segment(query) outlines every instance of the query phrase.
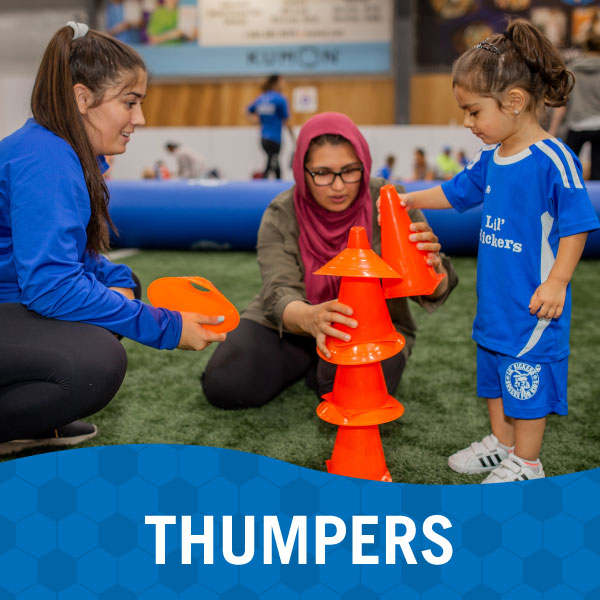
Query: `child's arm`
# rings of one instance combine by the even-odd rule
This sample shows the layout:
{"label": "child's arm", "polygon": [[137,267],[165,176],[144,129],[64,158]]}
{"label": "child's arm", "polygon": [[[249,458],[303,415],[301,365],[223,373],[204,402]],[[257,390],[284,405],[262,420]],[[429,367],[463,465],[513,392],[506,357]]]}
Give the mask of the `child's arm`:
{"label": "child's arm", "polygon": [[[399,194],[400,204],[408,209],[414,208],[419,209],[443,209],[453,207],[446,198],[441,186],[436,187],[414,192]],[[377,222],[381,226],[380,209],[380,199],[378,198],[376,202],[377,212]]]}
{"label": "child's arm", "polygon": [[570,280],[582,254],[588,234],[586,232],[560,238],[556,260],[546,280],[537,288],[530,301],[529,307],[531,314],[537,314],[538,318],[551,319],[561,317],[565,300],[567,286]]}
{"label": "child's arm", "polygon": [[451,208],[452,206],[445,196],[441,186],[436,186],[436,187],[404,194],[400,194],[401,205],[408,207],[406,208],[429,209],[442,209]]}

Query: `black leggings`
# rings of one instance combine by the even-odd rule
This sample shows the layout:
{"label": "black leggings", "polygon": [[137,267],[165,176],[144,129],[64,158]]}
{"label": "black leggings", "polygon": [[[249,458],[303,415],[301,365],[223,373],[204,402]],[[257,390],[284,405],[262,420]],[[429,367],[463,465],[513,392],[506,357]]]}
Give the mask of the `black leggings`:
{"label": "black leggings", "polygon": [[590,180],[600,180],[600,130],[580,131],[569,130],[567,135],[566,142],[576,155],[579,155],[583,145],[589,141],[591,145],[591,165]]}
{"label": "black leggings", "polygon": [[274,173],[277,179],[281,179],[281,174],[278,156],[281,148],[281,144],[269,139],[263,138],[262,137],[261,142],[262,147],[267,155],[267,161],[263,176],[264,178],[268,178],[271,171]]}
{"label": "black leggings", "polygon": [[[280,337],[279,332],[249,320],[242,318],[238,327],[228,334],[227,340],[217,347],[202,376],[202,385],[208,401],[216,407],[228,409],[261,407],[269,402],[291,385],[304,378],[307,386],[313,390],[319,398],[332,390],[337,366],[317,357],[315,339],[311,337],[285,333]],[[406,356],[402,352],[382,362],[383,371],[389,393],[393,393],[399,384],[406,362]]]}
{"label": "black leggings", "polygon": [[[124,378],[127,367],[127,358],[125,350],[114,334],[101,327],[85,323],[64,321],[43,317],[16,303],[0,303],[0,442],[18,439],[26,439],[96,413],[109,403],[116,394]],[[140,283],[134,276],[137,286],[133,292],[138,299],[142,293]]]}

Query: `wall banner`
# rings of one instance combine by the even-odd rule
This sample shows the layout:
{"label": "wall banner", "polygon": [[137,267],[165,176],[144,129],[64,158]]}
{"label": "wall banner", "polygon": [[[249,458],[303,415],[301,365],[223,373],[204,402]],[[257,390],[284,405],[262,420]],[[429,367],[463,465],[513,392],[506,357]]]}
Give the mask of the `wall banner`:
{"label": "wall banner", "polygon": [[172,0],[160,3],[154,0],[125,0],[115,3],[106,1],[105,6],[106,31],[139,49],[154,76],[225,76],[258,75],[276,71],[295,74],[320,73],[387,73],[391,70],[390,58],[394,13],[392,0],[254,0]]}

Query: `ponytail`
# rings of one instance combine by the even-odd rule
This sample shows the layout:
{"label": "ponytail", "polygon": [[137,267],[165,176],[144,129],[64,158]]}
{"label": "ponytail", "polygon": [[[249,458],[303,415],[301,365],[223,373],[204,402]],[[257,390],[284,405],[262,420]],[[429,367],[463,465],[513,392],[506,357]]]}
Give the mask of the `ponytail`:
{"label": "ponytail", "polygon": [[92,30],[80,37],[76,37],[75,30],[70,24],[58,30],[50,41],[44,53],[35,81],[31,99],[31,109],[35,121],[69,143],[79,157],[90,199],[91,216],[86,229],[87,239],[86,248],[94,255],[109,249],[109,227],[116,231],[108,211],[108,190],[75,100],[73,86],[79,82],[89,88],[94,97],[95,105],[100,104],[107,89],[125,80],[137,78],[140,70],[146,70],[143,60],[132,48],[105,34]]}
{"label": "ponytail", "polygon": [[574,76],[566,67],[563,60],[555,46],[536,28],[523,18],[510,21],[504,34],[495,34],[460,56],[455,63],[453,69],[453,86],[459,86],[478,94],[495,98],[500,106],[503,95],[509,88],[519,87],[527,91],[533,100],[528,109],[537,112],[543,106],[559,107],[565,105],[574,83]]}
{"label": "ponytail", "polygon": [[539,30],[523,19],[518,19],[509,23],[505,35],[513,44],[532,74],[534,79],[538,78],[537,86],[540,90],[536,99],[541,99],[546,106],[557,107],[566,105],[568,97],[574,84],[574,75],[566,69],[565,63],[556,48]]}
{"label": "ponytail", "polygon": [[278,74],[271,74],[265,81],[262,86],[263,93],[264,92],[268,92],[270,91],[279,83],[280,79],[280,75]]}

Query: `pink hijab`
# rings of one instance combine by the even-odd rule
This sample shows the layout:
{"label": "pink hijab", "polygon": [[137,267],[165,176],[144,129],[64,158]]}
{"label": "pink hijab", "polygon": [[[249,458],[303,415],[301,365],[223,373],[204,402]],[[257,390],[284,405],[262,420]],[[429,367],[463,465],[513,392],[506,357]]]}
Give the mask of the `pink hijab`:
{"label": "pink hijab", "polygon": [[[304,124],[299,134],[293,161],[293,171],[296,184],[294,192],[294,204],[299,230],[299,245],[301,256],[305,269],[305,285],[307,298],[312,305],[337,298],[341,278],[313,275],[315,271],[339,253],[346,247],[349,231],[352,226],[364,226],[371,241],[372,221],[372,202],[369,187],[372,160],[367,142],[350,118],[340,113],[328,112],[315,115]],[[363,176],[357,196],[352,204],[345,210],[339,213],[331,212],[319,206],[313,198],[306,184],[304,167],[305,157],[311,140],[323,134],[339,134],[349,141],[364,168]]]}

